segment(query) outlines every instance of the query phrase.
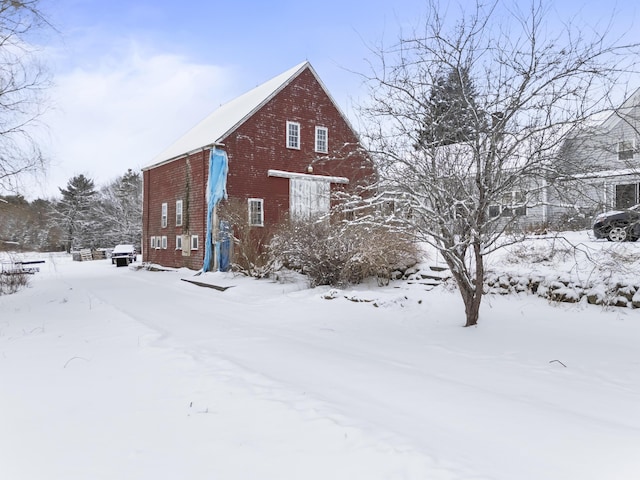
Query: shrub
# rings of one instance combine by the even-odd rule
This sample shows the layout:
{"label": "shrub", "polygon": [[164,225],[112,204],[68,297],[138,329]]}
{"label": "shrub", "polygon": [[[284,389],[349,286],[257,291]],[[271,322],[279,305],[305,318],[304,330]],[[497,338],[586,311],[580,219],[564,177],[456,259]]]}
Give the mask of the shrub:
{"label": "shrub", "polygon": [[416,264],[419,258],[418,247],[406,233],[395,231],[383,225],[361,224],[346,222],[332,224],[326,219],[315,219],[292,222],[282,226],[276,233],[269,244],[269,252],[273,264],[299,271],[307,275],[312,286],[323,285],[339,286],[349,284],[359,283],[366,278],[377,277],[379,284],[387,284],[394,270]]}
{"label": "shrub", "polygon": [[15,293],[28,285],[29,281],[28,275],[25,273],[0,273],[0,295],[7,294],[11,294]]}
{"label": "shrub", "polygon": [[229,222],[232,227],[233,251],[231,269],[253,277],[262,278],[273,272],[272,260],[267,250],[266,246],[271,235],[269,228],[251,226],[248,222],[248,209],[246,200],[238,199],[228,199],[220,205],[219,217]]}

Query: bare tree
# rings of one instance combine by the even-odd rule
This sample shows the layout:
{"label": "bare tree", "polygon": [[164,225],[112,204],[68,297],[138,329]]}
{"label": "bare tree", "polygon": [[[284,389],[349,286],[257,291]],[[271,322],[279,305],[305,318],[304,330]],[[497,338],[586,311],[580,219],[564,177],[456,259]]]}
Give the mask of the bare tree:
{"label": "bare tree", "polygon": [[[638,60],[638,45],[626,45],[619,39],[609,40],[610,28],[603,35],[566,23],[553,35],[549,34],[550,11],[541,3],[533,2],[525,11],[518,7],[506,8],[499,1],[489,5],[478,3],[470,13],[463,12],[454,24],[435,0],[428,5],[429,13],[420,32],[414,32],[390,48],[377,48],[370,74],[365,75],[371,88],[371,102],[361,107],[369,126],[366,138],[379,166],[381,182],[378,186],[381,198],[392,198],[406,209],[405,225],[438,250],[451,270],[464,302],[467,327],[477,324],[483,292],[486,255],[505,244],[505,232],[516,231],[523,213],[545,202],[545,193],[559,174],[555,170],[564,133],[597,111],[611,106],[608,95]],[[434,90],[442,87],[443,71],[449,78],[457,76],[456,101],[443,102],[448,108],[433,108]],[[450,121],[458,113],[464,113],[465,125]],[[460,132],[452,132],[443,125],[461,128]]]}
{"label": "bare tree", "polygon": [[37,55],[37,50],[30,41],[36,32],[49,25],[39,9],[39,0],[0,0],[0,188],[9,191],[16,191],[19,178],[27,173],[35,173],[43,171],[45,167],[45,160],[33,136],[33,129],[42,113],[44,91],[49,84],[49,78]]}

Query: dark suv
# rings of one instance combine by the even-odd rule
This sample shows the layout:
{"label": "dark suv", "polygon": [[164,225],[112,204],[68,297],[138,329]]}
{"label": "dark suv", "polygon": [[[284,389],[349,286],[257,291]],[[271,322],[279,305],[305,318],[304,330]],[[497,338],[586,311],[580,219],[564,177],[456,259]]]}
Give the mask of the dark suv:
{"label": "dark suv", "polygon": [[605,238],[610,241],[620,242],[627,241],[636,241],[640,236],[640,204],[625,210],[611,211],[600,214],[596,216],[593,224],[593,231],[596,238]]}

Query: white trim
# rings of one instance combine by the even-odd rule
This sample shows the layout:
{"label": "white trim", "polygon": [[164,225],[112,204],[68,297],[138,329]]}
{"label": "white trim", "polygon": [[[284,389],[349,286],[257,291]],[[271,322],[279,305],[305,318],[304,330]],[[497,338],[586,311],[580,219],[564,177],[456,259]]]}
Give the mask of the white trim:
{"label": "white trim", "polygon": [[345,177],[332,176],[314,175],[293,172],[289,172],[280,170],[269,169],[266,176],[272,177],[289,178],[287,179],[296,178],[301,178],[309,180],[326,182],[342,184],[349,184],[349,179]]}
{"label": "white trim", "polygon": [[176,235],[176,245],[175,250],[182,250],[182,235]]}
{"label": "white trim", "polygon": [[[182,226],[183,220],[183,201],[181,198],[180,200],[176,200],[176,226]],[[178,214],[180,215],[179,220],[178,222]]]}
{"label": "white trim", "polygon": [[[315,129],[315,152],[320,153],[328,153],[328,128],[323,126],[316,126]],[[319,135],[318,137],[319,132],[324,132],[324,149],[319,149],[318,144]]]}
{"label": "white trim", "polygon": [[[198,250],[199,246],[199,240],[198,235],[192,235],[190,239],[190,243],[191,249],[192,251],[197,250]],[[194,244],[195,242],[195,246]]]}
{"label": "white trim", "polygon": [[[286,121],[286,135],[285,139],[286,143],[286,148],[290,149],[301,150],[301,126],[299,122],[290,121]],[[290,141],[291,140],[290,129],[293,126],[297,127],[297,135],[296,137],[297,141],[297,145],[292,145]]]}
{"label": "white trim", "polygon": [[168,205],[166,202],[161,204],[161,228],[166,228],[168,225]]}
{"label": "white trim", "polygon": [[161,239],[161,248],[163,249],[167,249],[168,247],[168,241],[167,236],[162,236]]}
{"label": "white trim", "polygon": [[[260,198],[249,198],[247,203],[248,213],[248,225],[253,226],[259,227],[264,226],[264,199]],[[252,223],[252,208],[251,210],[252,203],[259,204],[260,206],[260,218],[259,223]]]}

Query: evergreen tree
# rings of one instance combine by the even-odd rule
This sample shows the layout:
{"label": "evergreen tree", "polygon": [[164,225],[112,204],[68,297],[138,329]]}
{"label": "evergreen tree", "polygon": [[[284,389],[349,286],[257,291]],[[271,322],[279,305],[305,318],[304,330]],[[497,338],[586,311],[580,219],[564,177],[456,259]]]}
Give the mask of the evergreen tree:
{"label": "evergreen tree", "polygon": [[473,80],[470,75],[468,67],[453,67],[446,71],[441,71],[436,75],[425,106],[426,110],[423,123],[423,127],[419,132],[419,147],[435,147],[471,141],[477,136],[477,132],[484,130],[484,114],[478,109],[476,101],[477,93]]}
{"label": "evergreen tree", "polygon": [[56,214],[57,220],[64,231],[64,242],[66,251],[70,252],[72,248],[94,247],[96,242],[93,233],[94,227],[100,222],[92,216],[96,193],[93,181],[81,174],[69,179],[66,188],[59,188],[62,198],[56,205]]}

